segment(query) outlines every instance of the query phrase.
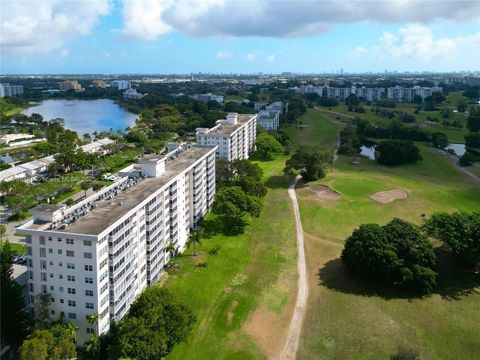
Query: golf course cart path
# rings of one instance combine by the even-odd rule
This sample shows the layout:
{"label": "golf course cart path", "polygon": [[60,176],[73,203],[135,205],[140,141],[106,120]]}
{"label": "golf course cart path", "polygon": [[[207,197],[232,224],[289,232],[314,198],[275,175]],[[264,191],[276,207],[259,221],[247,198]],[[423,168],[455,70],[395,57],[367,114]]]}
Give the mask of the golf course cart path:
{"label": "golf course cart path", "polygon": [[294,312],[290,324],[288,331],[286,342],[279,358],[283,360],[290,359],[295,359],[299,344],[303,321],[306,309],[306,303],[308,295],[308,289],[305,256],[303,231],[295,189],[296,185],[300,178],[298,175],[288,189],[289,195],[292,201],[293,205],[296,227],[296,231],[298,258],[297,262],[299,278],[297,295]]}

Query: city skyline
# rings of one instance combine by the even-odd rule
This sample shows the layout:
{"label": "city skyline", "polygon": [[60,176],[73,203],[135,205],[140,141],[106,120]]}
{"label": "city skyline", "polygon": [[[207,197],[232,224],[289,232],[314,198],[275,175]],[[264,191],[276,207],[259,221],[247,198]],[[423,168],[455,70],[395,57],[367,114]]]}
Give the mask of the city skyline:
{"label": "city skyline", "polygon": [[442,1],[427,13],[419,10],[431,5],[430,1],[354,2],[298,2],[258,1],[245,3],[217,1],[190,2],[128,1],[94,1],[70,2],[54,1],[20,2],[2,1],[1,6],[1,28],[2,74],[116,74],[157,74],[198,72],[211,73],[276,73],[287,72],[310,73],[347,73],[396,71],[476,71],[480,62],[480,41],[479,4],[472,1]]}

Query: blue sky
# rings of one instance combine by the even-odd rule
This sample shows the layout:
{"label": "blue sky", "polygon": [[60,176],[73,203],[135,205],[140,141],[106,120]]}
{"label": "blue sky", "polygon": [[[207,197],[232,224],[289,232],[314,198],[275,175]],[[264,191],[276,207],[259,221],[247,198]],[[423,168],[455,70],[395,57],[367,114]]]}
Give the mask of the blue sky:
{"label": "blue sky", "polygon": [[480,69],[480,2],[468,1],[330,1],[296,1],[267,0],[247,1],[203,0],[125,0],[121,1],[93,0],[74,1],[40,0],[34,1],[2,1],[0,6],[1,36],[1,74],[28,73],[185,73],[196,72],[229,73],[329,72],[334,71],[356,72],[392,70],[405,71],[455,71]]}

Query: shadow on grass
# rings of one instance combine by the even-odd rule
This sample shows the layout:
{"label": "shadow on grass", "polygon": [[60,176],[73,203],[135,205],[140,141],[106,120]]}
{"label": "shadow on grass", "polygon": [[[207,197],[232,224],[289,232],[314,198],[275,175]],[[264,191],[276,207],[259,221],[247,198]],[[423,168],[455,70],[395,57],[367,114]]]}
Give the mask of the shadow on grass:
{"label": "shadow on grass", "polygon": [[228,236],[236,236],[244,233],[245,227],[247,223],[244,219],[240,219],[234,223],[227,224],[223,216],[219,216],[209,219],[205,219],[202,223],[202,234],[204,238],[211,238],[218,234],[222,234]]}
{"label": "shadow on grass", "polygon": [[[422,298],[423,296],[393,288],[387,287],[379,282],[365,279],[348,272],[346,268],[342,263],[339,257],[327,262],[317,273],[319,280],[319,285],[324,286],[331,290],[351,294],[363,296],[375,296],[387,299],[409,299]],[[437,283],[437,289],[433,293],[440,294],[444,299],[451,300],[457,300],[464,296],[474,293],[479,295],[480,278],[480,274],[466,271],[461,269],[452,262],[452,257],[443,250],[443,254],[439,255],[438,261],[439,265],[439,275]]]}
{"label": "shadow on grass", "polygon": [[285,175],[281,176],[272,176],[267,179],[265,183],[265,184],[268,188],[275,189],[288,189],[290,185],[293,180],[293,176],[288,175]]}

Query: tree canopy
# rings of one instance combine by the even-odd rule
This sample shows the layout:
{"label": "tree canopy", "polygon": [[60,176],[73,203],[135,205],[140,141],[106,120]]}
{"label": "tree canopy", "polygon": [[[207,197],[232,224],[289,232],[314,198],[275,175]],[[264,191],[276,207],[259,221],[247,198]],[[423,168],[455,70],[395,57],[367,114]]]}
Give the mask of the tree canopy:
{"label": "tree canopy", "polygon": [[411,141],[399,140],[386,140],[381,142],[380,142],[376,148],[376,151],[380,154],[377,158],[377,162],[384,165],[399,165],[408,163],[412,163],[423,159],[418,148]]}
{"label": "tree canopy", "polygon": [[279,143],[275,137],[267,133],[262,133],[257,136],[256,141],[256,151],[259,156],[263,159],[268,160],[272,160],[276,154],[281,154],[284,150],[282,144]]}
{"label": "tree canopy", "polygon": [[320,151],[318,148],[310,146],[300,146],[294,153],[291,158],[287,160],[284,172],[290,175],[294,170],[298,170],[305,181],[313,181],[325,177],[326,173],[324,166],[332,161],[332,157],[329,153]]}
{"label": "tree canopy", "polygon": [[364,224],[354,231],[350,237],[346,239],[345,246],[342,252],[341,259],[350,271],[372,280],[378,280],[386,285],[421,294],[430,294],[436,286],[436,276],[435,267],[436,259],[433,247],[421,233],[417,227],[405,221],[396,218],[383,227],[376,224]]}

